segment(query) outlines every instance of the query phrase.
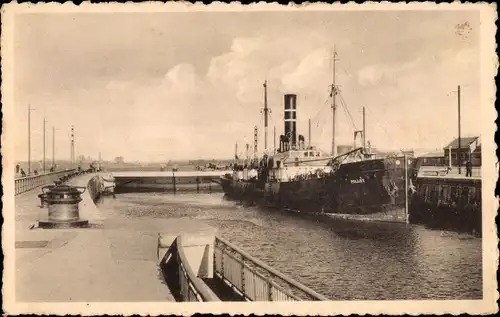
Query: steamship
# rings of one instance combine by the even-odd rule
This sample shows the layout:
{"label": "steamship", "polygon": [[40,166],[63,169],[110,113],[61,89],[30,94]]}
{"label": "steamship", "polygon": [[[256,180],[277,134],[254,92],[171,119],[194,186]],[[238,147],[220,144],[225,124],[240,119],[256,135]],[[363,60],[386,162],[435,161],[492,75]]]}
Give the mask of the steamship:
{"label": "steamship", "polygon": [[[334,217],[404,222],[407,217],[405,210],[405,189],[409,183],[412,160],[405,155],[396,156],[378,157],[364,146],[365,131],[360,131],[363,138],[363,145],[340,155],[330,155],[313,146],[306,146],[304,136],[297,134],[296,123],[297,95],[287,93],[284,97],[284,134],[280,136],[279,148],[263,154],[261,158],[255,157],[242,163],[234,163],[234,172],[221,178],[221,185],[229,198],[274,207],[309,213],[318,213]],[[332,83],[330,95],[333,111],[333,124],[335,124],[336,96],[339,92],[336,85]],[[265,82],[264,119],[267,128],[267,86]],[[335,132],[332,137],[334,144]]]}

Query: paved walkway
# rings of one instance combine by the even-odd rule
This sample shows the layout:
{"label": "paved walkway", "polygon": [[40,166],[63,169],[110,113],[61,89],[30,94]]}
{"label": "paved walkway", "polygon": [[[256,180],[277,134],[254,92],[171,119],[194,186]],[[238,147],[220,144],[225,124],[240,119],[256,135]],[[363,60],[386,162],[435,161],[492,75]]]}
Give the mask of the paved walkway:
{"label": "paved walkway", "polygon": [[[446,167],[440,166],[434,167],[436,166],[422,166],[419,172],[419,177],[428,177],[451,178],[466,178],[466,169],[463,165],[461,169],[461,175],[458,171],[458,167],[454,166],[448,172]],[[481,179],[481,167],[473,167],[471,173],[472,171],[472,175],[468,178],[477,179]]]}
{"label": "paved walkway", "polygon": [[[105,219],[91,200],[89,195],[82,195],[83,200],[80,204],[81,216],[97,226],[93,228],[81,229],[29,229],[39,218],[47,215],[47,209],[39,208],[39,200],[37,196],[42,190],[36,189],[15,197],[16,212],[16,301],[21,302],[31,301],[42,302],[67,302],[122,301],[126,302],[141,301],[175,301],[158,270],[156,251],[158,233],[166,231],[175,234],[179,232],[179,228],[197,230],[199,224],[180,219],[160,221],[141,221],[118,219]],[[93,175],[81,175],[70,182],[83,187]]]}

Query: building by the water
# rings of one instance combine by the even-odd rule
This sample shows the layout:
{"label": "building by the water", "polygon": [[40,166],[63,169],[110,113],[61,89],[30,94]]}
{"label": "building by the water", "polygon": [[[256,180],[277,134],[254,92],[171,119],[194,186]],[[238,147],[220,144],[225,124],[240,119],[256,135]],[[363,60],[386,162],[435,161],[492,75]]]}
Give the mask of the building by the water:
{"label": "building by the water", "polygon": [[460,148],[459,145],[459,139],[457,138],[444,147],[445,164],[448,165],[449,164],[450,152],[451,154],[451,165],[455,166],[459,165],[457,159],[460,152],[460,162],[468,161],[470,159],[473,166],[481,166],[481,140],[479,136],[474,136],[472,137],[466,137],[460,138]]}
{"label": "building by the water", "polygon": [[[482,233],[482,192],[481,169],[481,148],[480,137],[469,137],[460,139],[460,149],[457,138],[453,140],[439,153],[429,153],[418,158],[417,163],[418,174],[415,183],[416,191],[411,200],[410,207],[411,221],[440,227],[471,231],[478,233]],[[472,164],[470,171],[464,164],[470,160]],[[460,156],[461,160],[457,161]]]}

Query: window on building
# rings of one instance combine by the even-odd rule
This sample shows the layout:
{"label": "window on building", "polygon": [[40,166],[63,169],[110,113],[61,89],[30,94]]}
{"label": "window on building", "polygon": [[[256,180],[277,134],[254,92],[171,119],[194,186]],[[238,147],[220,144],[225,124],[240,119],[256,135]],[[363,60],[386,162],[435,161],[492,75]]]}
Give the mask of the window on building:
{"label": "window on building", "polygon": [[437,204],[439,199],[439,189],[437,185],[432,185],[431,187],[430,198],[430,202],[434,204]]}
{"label": "window on building", "polygon": [[458,197],[458,188],[456,186],[452,186],[451,188],[450,195],[450,201],[456,201]]}
{"label": "window on building", "polygon": [[445,203],[448,202],[449,198],[448,200],[449,190],[449,186],[442,186],[441,189],[441,193],[440,198],[441,202]]}
{"label": "window on building", "polygon": [[481,203],[482,198],[481,195],[481,188],[476,188],[475,198],[478,203]]}
{"label": "window on building", "polygon": [[427,185],[423,185],[419,187],[419,195],[424,199],[425,199],[426,189],[427,189]]}
{"label": "window on building", "polygon": [[469,187],[463,187],[462,192],[460,199],[461,204],[465,205],[468,204],[469,200]]}

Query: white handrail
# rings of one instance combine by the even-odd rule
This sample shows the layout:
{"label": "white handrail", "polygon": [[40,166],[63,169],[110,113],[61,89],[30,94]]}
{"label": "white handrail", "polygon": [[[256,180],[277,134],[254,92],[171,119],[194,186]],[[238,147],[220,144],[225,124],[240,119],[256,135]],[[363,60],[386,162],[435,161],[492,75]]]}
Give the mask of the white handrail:
{"label": "white handrail", "polygon": [[47,184],[51,183],[62,176],[66,177],[67,176],[72,176],[76,174],[76,169],[71,169],[49,173],[18,178],[14,180],[15,188],[15,195],[17,195],[34,189]]}
{"label": "white handrail", "polygon": [[225,281],[231,284],[235,288],[247,299],[253,301],[263,300],[270,301],[325,300],[330,300],[328,298],[303,285],[273,268],[223,239],[216,236],[214,267],[216,274]]}

